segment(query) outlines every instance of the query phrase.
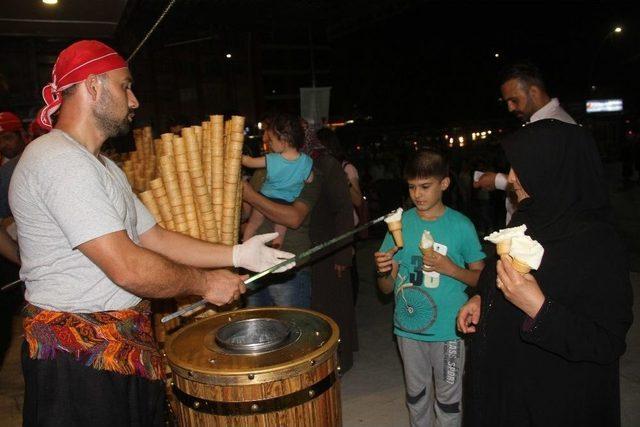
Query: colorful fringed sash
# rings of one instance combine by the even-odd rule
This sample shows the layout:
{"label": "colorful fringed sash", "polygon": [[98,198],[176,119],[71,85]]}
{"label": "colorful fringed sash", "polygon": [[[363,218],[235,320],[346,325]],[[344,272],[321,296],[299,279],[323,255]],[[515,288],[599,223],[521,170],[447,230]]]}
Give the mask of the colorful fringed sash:
{"label": "colorful fringed sash", "polygon": [[29,351],[31,359],[54,359],[59,351],[71,354],[84,365],[100,370],[106,370],[125,375],[137,375],[151,380],[164,379],[164,370],[161,356],[152,335],[150,316],[149,303],[145,301],[130,309],[92,313],[70,313],[45,310],[29,304],[23,309],[25,338],[29,347]]}

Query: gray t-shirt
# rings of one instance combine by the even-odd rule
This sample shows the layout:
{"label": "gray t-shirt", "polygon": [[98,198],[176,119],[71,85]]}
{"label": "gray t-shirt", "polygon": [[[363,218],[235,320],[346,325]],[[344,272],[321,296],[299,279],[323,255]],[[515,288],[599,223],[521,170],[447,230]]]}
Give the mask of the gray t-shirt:
{"label": "gray t-shirt", "polygon": [[28,145],[14,171],[9,190],[9,201],[17,226],[22,266],[19,274],[26,285],[25,299],[40,308],[68,312],[91,312],[126,309],[136,305],[141,299],[111,281],[99,267],[77,249],[78,245],[113,232],[125,230],[133,242],[139,244],[139,235],[154,227],[155,219],[132,192],[125,175],[112,161],[103,156],[99,159],[65,133],[55,129]]}

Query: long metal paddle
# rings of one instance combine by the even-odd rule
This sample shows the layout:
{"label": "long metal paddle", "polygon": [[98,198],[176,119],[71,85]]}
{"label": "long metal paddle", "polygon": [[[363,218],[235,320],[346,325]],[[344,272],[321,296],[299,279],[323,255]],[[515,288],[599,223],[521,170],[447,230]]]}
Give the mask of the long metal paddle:
{"label": "long metal paddle", "polygon": [[3,292],[8,290],[12,288],[21,282],[23,281],[20,279],[17,280],[12,282],[4,285],[0,288],[0,292]]}
{"label": "long metal paddle", "polygon": [[[395,213],[394,211],[359,226],[348,232],[334,238],[328,241],[315,246],[292,258],[283,261],[265,270],[250,277],[244,282],[247,286],[247,290],[254,290],[260,287],[258,284],[248,286],[253,282],[293,262],[298,261],[311,255],[355,234],[380,222]],[[182,308],[173,313],[163,317],[160,322],[164,323],[204,306],[208,302],[203,299],[202,300]]]}

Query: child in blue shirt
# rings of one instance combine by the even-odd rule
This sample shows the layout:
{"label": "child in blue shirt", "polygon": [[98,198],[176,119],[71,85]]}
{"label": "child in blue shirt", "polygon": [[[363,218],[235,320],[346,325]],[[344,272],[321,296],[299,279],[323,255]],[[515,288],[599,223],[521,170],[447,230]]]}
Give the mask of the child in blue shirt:
{"label": "child in blue shirt", "polygon": [[[262,157],[242,156],[242,165],[249,168],[266,168],[266,178],[260,191],[261,194],[273,201],[290,205],[299,195],[303,188],[305,183],[310,183],[313,178],[312,166],[313,162],[309,156],[299,151],[304,142],[304,132],[297,117],[287,114],[280,114],[273,118],[265,132],[271,152]],[[264,215],[256,209],[253,209],[243,234],[243,240],[246,241],[254,235],[264,220]],[[279,224],[274,224],[274,229],[280,235],[272,241],[273,248],[279,248],[283,243],[287,227]]]}
{"label": "child in blue shirt", "polygon": [[[403,363],[408,407],[412,426],[432,425],[434,414],[441,426],[459,426],[461,422],[460,402],[462,394],[462,377],[464,366],[464,343],[457,334],[455,321],[458,310],[467,301],[466,286],[476,286],[483,264],[484,255],[473,224],[466,216],[442,204],[442,195],[450,183],[447,161],[441,153],[431,150],[425,150],[418,153],[408,161],[404,173],[409,189],[409,195],[415,207],[405,212],[402,217],[403,249],[395,247],[391,235],[387,234],[375,258],[378,275],[378,285],[382,292],[395,294],[394,329]],[[424,230],[429,231],[435,243],[431,252],[423,255],[419,247]],[[433,280],[434,273],[429,273],[425,280],[425,272],[439,272],[437,280]]]}

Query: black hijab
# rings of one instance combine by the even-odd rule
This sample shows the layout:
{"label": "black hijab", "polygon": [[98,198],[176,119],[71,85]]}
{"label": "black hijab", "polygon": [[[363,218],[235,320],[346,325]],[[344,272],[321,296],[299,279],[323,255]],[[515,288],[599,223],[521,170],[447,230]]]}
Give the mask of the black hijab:
{"label": "black hijab", "polygon": [[550,119],[535,122],[526,126],[506,139],[502,144],[507,156],[523,187],[530,197],[521,202],[509,226],[514,226],[526,223],[532,237],[543,243],[572,236],[582,231],[595,222],[611,222],[611,212],[606,183],[602,166],[593,138],[581,127]]}
{"label": "black hijab", "polygon": [[524,189],[531,196],[521,202],[509,226],[527,224],[527,233],[542,244],[545,250],[540,268],[532,272],[546,299],[531,329],[524,329],[528,316],[510,302],[496,286],[496,258],[488,260],[478,282],[482,308],[477,334],[471,334],[468,356],[465,423],[475,426],[547,425],[619,425],[619,414],[617,357],[624,351],[626,333],[632,321],[632,298],[625,251],[611,223],[611,210],[603,171],[593,139],[581,127],[552,120],[543,120],[524,127],[503,142],[504,150]]}

